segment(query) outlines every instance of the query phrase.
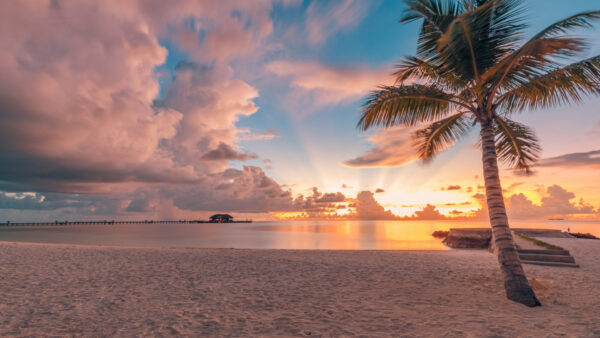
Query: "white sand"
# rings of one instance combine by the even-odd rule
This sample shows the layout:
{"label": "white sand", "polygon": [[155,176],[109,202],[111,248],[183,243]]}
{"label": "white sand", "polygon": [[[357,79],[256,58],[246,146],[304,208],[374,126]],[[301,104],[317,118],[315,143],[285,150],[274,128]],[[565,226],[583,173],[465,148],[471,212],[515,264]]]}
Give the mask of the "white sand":
{"label": "white sand", "polygon": [[574,269],[534,266],[525,266],[528,276],[535,278],[538,295],[544,306],[532,309],[506,300],[495,256],[480,250],[420,251],[321,251],[119,248],[64,245],[0,243],[0,335],[193,335],[245,336],[250,335],[289,335],[453,336],[600,336],[600,241],[576,239],[544,239],[571,250],[581,268]]}

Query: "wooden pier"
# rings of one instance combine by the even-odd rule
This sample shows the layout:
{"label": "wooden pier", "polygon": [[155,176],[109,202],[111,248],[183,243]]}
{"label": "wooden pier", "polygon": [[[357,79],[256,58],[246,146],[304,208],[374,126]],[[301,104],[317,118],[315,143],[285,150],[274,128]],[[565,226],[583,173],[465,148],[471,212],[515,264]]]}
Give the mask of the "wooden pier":
{"label": "wooden pier", "polygon": [[[30,226],[56,226],[79,225],[106,225],[129,224],[182,224],[205,223],[222,224],[224,223],[218,223],[202,220],[144,220],[128,221],[106,220],[101,221],[65,221],[43,222],[0,222],[0,227]],[[252,223],[253,221],[249,219],[244,220],[227,222],[224,224],[230,223]]]}

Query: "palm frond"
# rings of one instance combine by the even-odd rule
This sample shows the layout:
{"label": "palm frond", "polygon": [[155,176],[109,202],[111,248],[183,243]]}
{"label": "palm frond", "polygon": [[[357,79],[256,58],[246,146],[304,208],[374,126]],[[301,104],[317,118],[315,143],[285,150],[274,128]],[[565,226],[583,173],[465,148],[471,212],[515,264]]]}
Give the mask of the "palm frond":
{"label": "palm frond", "polygon": [[450,91],[454,92],[463,89],[467,84],[461,78],[451,71],[443,71],[440,66],[435,64],[431,61],[427,61],[418,57],[406,56],[396,66],[396,71],[392,74],[396,76],[396,83],[401,84],[409,80],[418,81],[423,81],[429,83],[435,83]]}
{"label": "palm frond", "polygon": [[506,91],[519,85],[525,79],[536,77],[541,75],[545,72],[559,67],[556,57],[573,56],[584,50],[584,44],[581,39],[573,38],[539,38],[541,39],[531,40],[514,52],[504,57],[495,65],[489,68],[482,76],[481,87],[487,87],[492,89],[487,92],[489,99],[487,109],[490,110],[495,97],[498,91]]}
{"label": "palm frond", "polygon": [[437,42],[437,62],[447,68],[452,69],[458,74],[462,75],[465,79],[478,81],[480,75],[484,74],[486,70],[495,65],[503,56],[512,52],[516,49],[515,43],[523,32],[525,26],[522,22],[522,8],[520,0],[490,0],[475,8],[468,10],[457,16]]}
{"label": "palm frond", "polygon": [[[437,22],[436,18],[447,17],[455,17],[464,11],[464,6],[461,6],[460,3],[454,0],[405,0],[404,3],[407,7],[404,11],[399,21],[401,23],[411,22],[416,20],[423,19],[429,21],[433,24]],[[444,31],[444,27],[438,26],[440,31]]]}
{"label": "palm frond", "polygon": [[434,85],[428,85],[415,84],[411,85],[389,86],[380,87],[379,91],[373,92],[364,105],[361,118],[358,123],[358,127],[365,130],[375,125],[384,126],[400,125],[413,126],[419,123],[433,121],[443,117],[459,106],[465,105],[464,104],[454,100],[454,95],[446,92]]}
{"label": "palm frond", "polygon": [[461,112],[432,123],[425,128],[417,130],[413,136],[418,155],[423,161],[427,162],[432,160],[436,154],[448,148],[461,138],[468,134],[472,126],[468,118],[467,112]]}
{"label": "palm frond", "polygon": [[502,109],[508,112],[530,109],[546,108],[558,105],[580,102],[584,96],[600,94],[600,55],[560,68],[553,70],[541,75],[514,80],[513,87],[501,95],[497,103]]}
{"label": "palm frond", "polygon": [[[600,11],[591,11],[577,14],[557,22],[544,29],[529,40],[519,49],[505,57],[482,76],[483,80],[490,80],[496,84],[493,92],[498,88],[502,87],[505,80],[509,80],[513,77],[526,77],[531,74],[532,71],[537,70],[541,73],[549,67],[559,68],[557,64],[552,57],[556,57],[560,58],[577,56],[582,52],[586,50],[587,44],[585,39],[581,38],[560,36],[575,28],[593,28],[592,24],[594,20],[600,20]],[[520,74],[523,69],[529,74]]]}
{"label": "palm frond", "polygon": [[511,166],[515,168],[524,170],[529,173],[532,165],[538,160],[541,149],[539,142],[534,131],[530,128],[524,125],[506,118],[495,117],[496,149],[498,158]]}
{"label": "palm frond", "polygon": [[406,0],[404,4],[408,7],[404,12],[400,20],[401,23],[410,22],[421,19],[423,20],[418,40],[417,49],[417,54],[421,57],[426,58],[434,54],[437,47],[437,41],[444,33],[449,25],[460,13],[464,12],[464,7],[461,6],[459,2],[452,0]]}
{"label": "palm frond", "polygon": [[579,28],[593,28],[592,22],[595,20],[600,20],[600,11],[589,11],[585,12],[579,13],[559,21],[549,26],[541,31],[532,38],[532,40],[548,37],[555,37],[559,35],[564,34],[568,32],[572,29]]}
{"label": "palm frond", "polygon": [[573,56],[584,50],[584,44],[582,40],[577,38],[566,38],[542,38],[529,41],[517,50],[505,56],[497,63],[486,71],[482,76],[482,80],[492,82],[502,82],[504,76],[505,76],[515,68],[525,68],[530,63],[535,62],[534,66],[541,71],[545,70],[544,66],[540,69],[539,67],[548,64],[549,66],[556,65],[555,61],[551,59],[552,57]]}

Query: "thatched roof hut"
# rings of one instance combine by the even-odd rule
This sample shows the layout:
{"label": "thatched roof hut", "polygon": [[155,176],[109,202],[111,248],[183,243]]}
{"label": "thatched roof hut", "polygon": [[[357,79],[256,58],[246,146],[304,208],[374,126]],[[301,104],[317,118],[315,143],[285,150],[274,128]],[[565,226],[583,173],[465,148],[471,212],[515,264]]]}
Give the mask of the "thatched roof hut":
{"label": "thatched roof hut", "polygon": [[210,217],[210,222],[213,223],[228,223],[233,221],[233,217],[231,215],[227,214],[216,214],[211,216]]}

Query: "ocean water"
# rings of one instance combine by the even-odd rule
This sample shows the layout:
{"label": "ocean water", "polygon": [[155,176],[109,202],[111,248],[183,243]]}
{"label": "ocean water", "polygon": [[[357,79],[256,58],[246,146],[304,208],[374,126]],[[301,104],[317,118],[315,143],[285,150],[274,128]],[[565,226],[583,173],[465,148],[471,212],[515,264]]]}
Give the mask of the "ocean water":
{"label": "ocean water", "polygon": [[[431,233],[436,230],[445,230],[456,227],[489,227],[488,223],[476,221],[275,221],[267,222],[216,224],[207,223],[197,224],[144,224],[92,225],[88,224],[60,226],[22,226],[0,227],[0,241],[119,246],[161,247],[231,248],[274,249],[330,249],[353,250],[447,250],[441,241],[432,237]],[[511,227],[559,229],[566,231],[592,233],[600,238],[600,221],[546,221],[516,220],[511,222]]]}

